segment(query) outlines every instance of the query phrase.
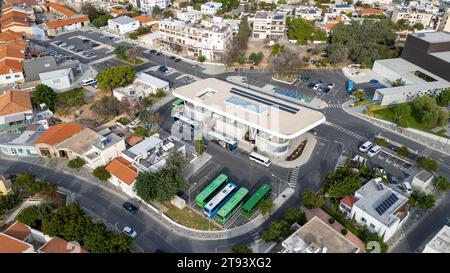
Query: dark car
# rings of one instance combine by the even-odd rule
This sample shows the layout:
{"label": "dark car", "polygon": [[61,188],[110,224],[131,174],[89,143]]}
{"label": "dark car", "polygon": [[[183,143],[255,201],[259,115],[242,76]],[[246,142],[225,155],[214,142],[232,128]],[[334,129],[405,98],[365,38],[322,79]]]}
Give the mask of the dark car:
{"label": "dark car", "polygon": [[327,88],[324,88],[323,92],[326,93],[328,93],[331,89],[329,87],[325,87]]}
{"label": "dark car", "polygon": [[149,51],[150,54],[154,54],[158,51],[154,49],[153,49]]}
{"label": "dark car", "polygon": [[176,63],[180,62],[182,60],[178,58],[177,58],[173,61]]}
{"label": "dark car", "polygon": [[159,56],[161,55],[161,52],[157,52],[156,55]]}
{"label": "dark car", "polygon": [[174,56],[170,56],[169,59],[173,60],[177,57]]}
{"label": "dark car", "polygon": [[166,72],[168,69],[168,68],[164,66],[160,66],[158,69],[158,71],[160,71],[162,73]]}
{"label": "dark car", "polygon": [[308,88],[313,88],[314,87],[316,83],[315,82],[311,82],[308,84]]}
{"label": "dark car", "polygon": [[97,43],[91,43],[91,46],[93,47],[97,47],[100,45]]}
{"label": "dark car", "polygon": [[136,214],[138,212],[138,208],[132,204],[128,202],[124,202],[122,207],[126,210],[133,214]]}

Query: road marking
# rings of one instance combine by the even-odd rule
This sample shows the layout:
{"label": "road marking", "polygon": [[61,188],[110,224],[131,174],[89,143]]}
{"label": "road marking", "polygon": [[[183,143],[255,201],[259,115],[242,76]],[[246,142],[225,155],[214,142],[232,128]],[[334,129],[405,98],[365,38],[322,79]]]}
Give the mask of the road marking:
{"label": "road marking", "polygon": [[344,133],[360,141],[366,140],[366,138],[354,132],[344,128],[340,126],[330,122],[325,122],[325,124],[334,128],[339,131]]}

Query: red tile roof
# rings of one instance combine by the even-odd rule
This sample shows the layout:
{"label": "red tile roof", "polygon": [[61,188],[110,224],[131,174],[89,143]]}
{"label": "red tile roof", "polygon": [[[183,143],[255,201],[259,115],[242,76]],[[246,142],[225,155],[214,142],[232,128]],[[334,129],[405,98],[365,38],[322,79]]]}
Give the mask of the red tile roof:
{"label": "red tile roof", "polygon": [[8,115],[17,113],[26,112],[32,110],[32,106],[29,92],[25,91],[9,91],[4,93],[4,94],[0,96],[0,116]]}
{"label": "red tile roof", "polygon": [[125,159],[121,157],[118,157],[113,160],[106,168],[106,169],[111,175],[116,177],[128,185],[131,185],[136,178],[137,176],[137,172],[135,168],[131,166],[131,163]]}
{"label": "red tile roof", "polygon": [[352,208],[353,204],[357,202],[358,200],[359,199],[353,196],[346,196],[340,200],[340,203],[342,203],[346,205],[347,207]]}
{"label": "red tile roof", "polygon": [[17,221],[7,229],[4,233],[19,240],[24,241],[31,233],[31,228],[28,226]]}
{"label": "red tile roof", "polygon": [[51,127],[44,132],[35,143],[36,144],[41,144],[41,143],[50,145],[54,145],[63,141],[69,138],[85,129],[85,127],[81,125],[73,123],[61,123],[63,124],[58,124]]}
{"label": "red tile roof", "polygon": [[0,60],[0,75],[6,74],[17,73],[23,72],[23,64],[22,62],[18,60],[8,59],[3,59],[5,60]]}
{"label": "red tile roof", "polygon": [[366,9],[362,9],[357,11],[360,15],[367,15],[371,14],[378,15],[383,14],[383,11],[379,9],[367,8]]}
{"label": "red tile roof", "polygon": [[136,16],[132,18],[137,20],[142,24],[150,22],[158,21],[157,20],[156,18],[146,17],[148,16],[138,15],[140,16]]}
{"label": "red tile roof", "polygon": [[17,239],[6,234],[0,233],[0,253],[21,253],[34,251],[34,247],[30,245]]}
{"label": "red tile roof", "polygon": [[45,26],[49,29],[56,29],[60,27],[72,25],[78,23],[85,22],[89,23],[90,22],[88,17],[86,16],[79,16],[81,17],[68,18],[70,19],[56,20],[50,21],[45,23]]}
{"label": "red tile roof", "polygon": [[75,244],[67,241],[58,237],[54,237],[39,249],[39,252],[46,253],[86,253],[89,251],[87,251]]}
{"label": "red tile roof", "polygon": [[77,13],[71,10],[65,6],[62,5],[54,2],[49,2],[51,3],[47,3],[46,6],[63,15],[69,18],[74,16],[78,14]]}

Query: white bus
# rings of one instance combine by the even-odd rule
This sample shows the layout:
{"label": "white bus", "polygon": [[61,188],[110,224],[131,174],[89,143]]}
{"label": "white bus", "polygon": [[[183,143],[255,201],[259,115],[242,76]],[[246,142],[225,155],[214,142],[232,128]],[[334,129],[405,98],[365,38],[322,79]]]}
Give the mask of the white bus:
{"label": "white bus", "polygon": [[272,164],[271,163],[270,159],[266,157],[255,152],[252,152],[249,157],[249,159],[267,167],[268,167]]}

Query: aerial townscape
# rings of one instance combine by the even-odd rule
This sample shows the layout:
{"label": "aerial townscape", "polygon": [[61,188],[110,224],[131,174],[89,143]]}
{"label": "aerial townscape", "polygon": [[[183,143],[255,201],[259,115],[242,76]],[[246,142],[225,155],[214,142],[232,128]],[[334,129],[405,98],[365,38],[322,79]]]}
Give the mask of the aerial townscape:
{"label": "aerial townscape", "polygon": [[[281,256],[292,253],[450,253],[450,0],[59,0],[0,0],[0,253],[254,253]],[[194,261],[182,261],[180,267],[195,266]]]}

